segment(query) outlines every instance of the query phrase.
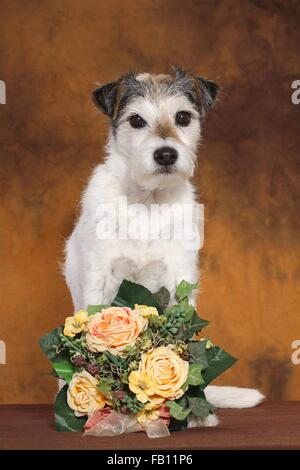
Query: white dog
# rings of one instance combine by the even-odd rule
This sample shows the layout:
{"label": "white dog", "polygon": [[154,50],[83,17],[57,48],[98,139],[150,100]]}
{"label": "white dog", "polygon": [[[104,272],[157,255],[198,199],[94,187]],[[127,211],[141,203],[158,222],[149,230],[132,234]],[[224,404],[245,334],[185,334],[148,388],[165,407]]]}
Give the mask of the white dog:
{"label": "white dog", "polygon": [[[159,236],[173,221],[161,220],[153,227],[158,237],[150,239],[116,236],[120,221],[116,224],[114,210],[111,211],[111,220],[104,217],[99,207],[113,207],[118,205],[121,197],[125,197],[129,206],[138,203],[149,208],[153,205],[167,205],[178,211],[182,207],[195,204],[195,192],[190,180],[194,172],[203,119],[217,96],[217,84],[177,68],[172,75],[128,74],[115,81],[99,88],[93,94],[95,104],[111,119],[111,129],[106,149],[105,163],[97,166],[83,195],[81,214],[74,230],[66,245],[65,277],[72,296],[75,311],[85,307],[89,304],[110,304],[114,297],[122,280],[127,279],[144,285],[153,292],[164,286],[170,290],[172,304],[175,300],[175,288],[182,279],[194,283],[199,279],[197,248],[187,248],[186,240],[164,238]],[[256,406],[264,396],[256,390],[231,387],[220,387],[208,386],[205,391],[208,400],[218,407],[231,407],[238,408]],[[96,235],[104,224],[113,228],[113,235],[105,239]],[[130,218],[126,212],[119,217]],[[143,222],[135,228],[137,232]]]}

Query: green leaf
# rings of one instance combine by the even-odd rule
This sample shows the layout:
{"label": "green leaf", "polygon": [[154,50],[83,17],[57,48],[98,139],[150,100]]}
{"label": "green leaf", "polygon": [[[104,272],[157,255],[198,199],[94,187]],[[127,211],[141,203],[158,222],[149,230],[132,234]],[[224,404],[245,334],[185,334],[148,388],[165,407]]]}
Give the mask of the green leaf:
{"label": "green leaf", "polygon": [[189,369],[188,373],[187,382],[189,385],[199,385],[204,383],[201,372],[202,372],[202,368],[203,368],[201,364],[193,363],[189,365]]}
{"label": "green leaf", "polygon": [[199,286],[198,282],[194,284],[191,284],[184,280],[182,280],[176,289],[176,297],[178,301],[180,301],[191,294],[193,290],[197,289]]}
{"label": "green leaf", "polygon": [[188,351],[191,356],[192,356],[193,362],[197,363],[202,365],[202,369],[205,369],[208,365],[208,361],[206,355],[206,348],[207,340],[205,339],[206,340],[197,341],[193,341],[189,343],[188,347]]}
{"label": "green leaf", "polygon": [[57,396],[54,407],[55,411],[55,430],[63,432],[78,432],[82,431],[84,425],[87,419],[87,416],[81,417],[76,417],[73,410],[68,406],[67,401],[67,393],[68,385],[65,385],[60,391]]}
{"label": "green leaf", "polygon": [[169,303],[170,299],[170,292],[164,287],[162,287],[159,291],[153,294],[153,296],[155,299],[160,308],[159,311],[159,313],[163,313],[163,312]]}
{"label": "green leaf", "polygon": [[42,337],[39,342],[41,348],[51,362],[58,362],[64,360],[68,358],[66,351],[62,351],[59,353],[56,352],[56,348],[61,344],[60,334],[62,334],[63,330],[63,326],[59,326],[61,327],[56,328],[49,333]]}
{"label": "green leaf", "polygon": [[55,371],[59,377],[64,379],[69,384],[75,371],[75,369],[71,363],[66,361],[62,361],[60,362],[53,362],[52,364]]}
{"label": "green leaf", "polygon": [[205,393],[202,386],[203,385],[199,385],[195,386],[190,385],[187,391],[184,396],[187,401],[186,407],[187,405],[188,407],[188,399],[192,397],[203,398],[205,401],[206,399]]}
{"label": "green leaf", "polygon": [[87,309],[88,315],[92,315],[96,313],[100,312],[104,309],[110,307],[110,305],[88,305]]}
{"label": "green leaf", "polygon": [[107,357],[109,361],[116,365],[118,367],[124,369],[126,368],[126,361],[123,360],[119,357],[114,355],[108,351],[105,351],[103,354]]}
{"label": "green leaf", "polygon": [[115,298],[112,303],[113,306],[119,306],[123,307],[125,306],[133,308],[135,304],[145,305],[150,306],[156,307],[160,312],[161,309],[154,294],[153,294],[147,289],[143,286],[124,279],[121,285]]}
{"label": "green leaf", "polygon": [[198,333],[199,332],[209,324],[209,321],[200,318],[196,311],[195,311],[192,317],[190,324],[189,324],[187,329],[184,334],[185,338],[192,338],[194,334]]}
{"label": "green leaf", "polygon": [[208,362],[208,367],[204,370],[202,375],[205,382],[205,386],[209,384],[213,380],[234,364],[238,360],[232,356],[225,351],[221,348],[217,346],[213,346],[205,352],[206,354]]}
{"label": "green leaf", "polygon": [[182,311],[182,306],[180,304],[176,304],[172,306],[165,309],[165,315],[168,316],[172,316],[177,313],[181,313]]}
{"label": "green leaf", "polygon": [[187,429],[187,419],[183,420],[176,420],[175,418],[171,417],[170,421],[169,430],[171,433],[174,432],[185,430]]}
{"label": "green leaf", "polygon": [[169,407],[170,411],[170,415],[176,419],[177,420],[182,420],[186,419],[189,414],[190,414],[191,410],[190,408],[183,409],[180,405],[173,401],[168,401],[164,404]]}
{"label": "green leaf", "polygon": [[106,397],[110,397],[112,392],[112,390],[111,386],[114,381],[112,379],[108,379],[106,380],[101,380],[97,386],[97,387]]}
{"label": "green leaf", "polygon": [[195,416],[200,417],[207,417],[214,408],[208,401],[203,398],[199,397],[189,397],[188,400],[189,406],[191,411]]}
{"label": "green leaf", "polygon": [[193,306],[189,304],[188,299],[186,298],[184,298],[179,304],[180,307],[182,312],[184,312],[185,316],[185,322],[188,322],[192,320],[193,316],[196,312]]}

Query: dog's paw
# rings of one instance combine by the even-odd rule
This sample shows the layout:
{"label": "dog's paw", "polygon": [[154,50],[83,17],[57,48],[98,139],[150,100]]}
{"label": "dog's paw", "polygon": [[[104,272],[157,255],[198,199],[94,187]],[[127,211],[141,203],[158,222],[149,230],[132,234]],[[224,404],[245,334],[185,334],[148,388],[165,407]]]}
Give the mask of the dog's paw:
{"label": "dog's paw", "polygon": [[203,418],[194,416],[190,416],[188,419],[188,428],[203,427],[214,427],[218,425],[219,421],[218,417],[214,414],[211,414],[207,417]]}

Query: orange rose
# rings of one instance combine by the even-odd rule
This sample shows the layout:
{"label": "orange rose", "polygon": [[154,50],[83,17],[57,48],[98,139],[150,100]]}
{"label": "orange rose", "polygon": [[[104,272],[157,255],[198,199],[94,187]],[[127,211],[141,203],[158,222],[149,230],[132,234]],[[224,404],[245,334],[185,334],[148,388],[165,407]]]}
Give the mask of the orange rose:
{"label": "orange rose", "polygon": [[90,351],[97,352],[108,351],[117,356],[122,356],[124,349],[129,346],[133,346],[140,333],[145,330],[149,322],[137,312],[127,307],[109,307],[111,308],[104,309],[92,317],[87,326],[88,331],[86,337],[87,346]]}
{"label": "orange rose", "polygon": [[129,388],[135,394],[140,402],[145,403],[149,401],[154,404],[158,404],[162,403],[167,399],[176,399],[182,396],[184,392],[182,388],[187,378],[189,366],[188,362],[181,359],[177,353],[170,347],[161,346],[150,351],[142,355],[138,371],[131,372],[129,376]]}

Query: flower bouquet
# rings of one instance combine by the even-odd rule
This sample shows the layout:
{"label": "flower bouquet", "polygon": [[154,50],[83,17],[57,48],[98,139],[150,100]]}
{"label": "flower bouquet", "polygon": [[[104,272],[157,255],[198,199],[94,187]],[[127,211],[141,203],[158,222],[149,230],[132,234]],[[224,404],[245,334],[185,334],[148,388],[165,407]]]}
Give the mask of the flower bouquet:
{"label": "flower bouquet", "polygon": [[128,432],[145,431],[149,437],[169,436],[169,432],[202,425],[213,412],[214,407],[205,398],[205,388],[210,382],[235,363],[236,359],[211,342],[201,331],[210,323],[200,317],[188,300],[190,294],[197,286],[183,280],[176,289],[177,304],[169,307],[170,294],[164,287],[153,294],[143,286],[124,280],[112,305],[91,305],[65,320],[65,324],[55,329],[40,340],[41,347],[51,362],[55,375],[67,382],[58,394],[55,403],[55,425],[57,431],[84,431],[84,435],[110,436]]}

